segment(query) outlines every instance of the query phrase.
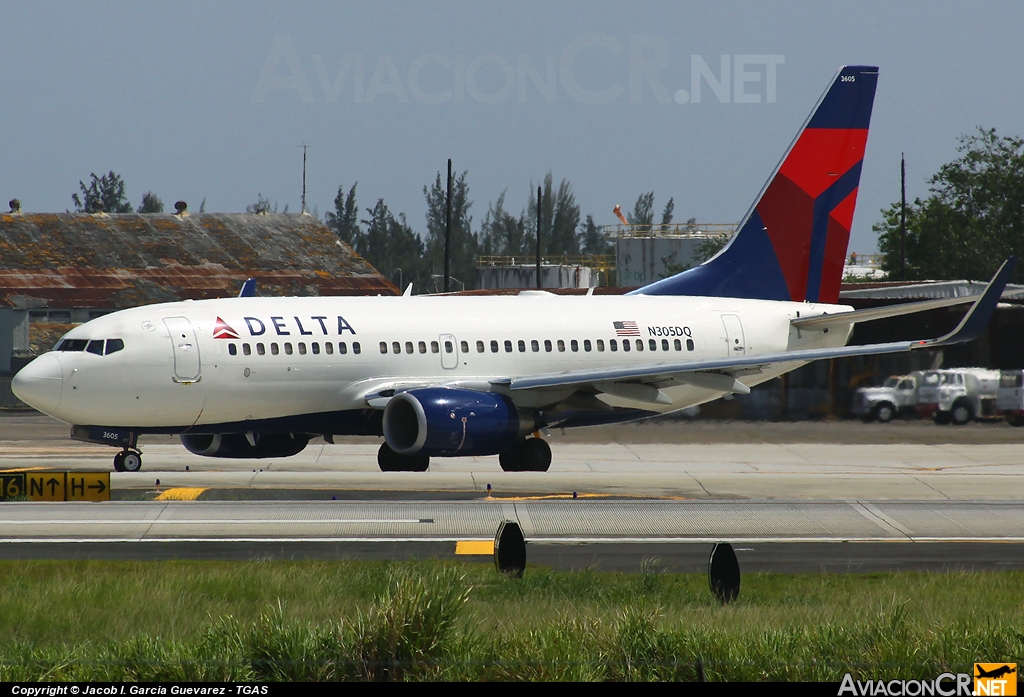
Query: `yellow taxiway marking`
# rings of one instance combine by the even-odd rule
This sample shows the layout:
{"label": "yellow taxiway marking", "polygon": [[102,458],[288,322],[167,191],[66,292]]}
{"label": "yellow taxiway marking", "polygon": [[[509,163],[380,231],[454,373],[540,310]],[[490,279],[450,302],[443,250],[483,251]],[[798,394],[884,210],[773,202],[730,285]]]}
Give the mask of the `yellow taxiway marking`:
{"label": "yellow taxiway marking", "polygon": [[206,488],[194,487],[174,487],[166,490],[159,494],[155,500],[166,501],[189,501],[196,500],[200,494],[207,490]]}
{"label": "yellow taxiway marking", "polygon": [[56,471],[51,468],[40,466],[36,466],[34,467],[22,467],[7,469],[0,469],[0,473],[14,473],[18,472],[39,471]]}
{"label": "yellow taxiway marking", "polygon": [[455,555],[494,555],[494,540],[461,540],[456,542]]}

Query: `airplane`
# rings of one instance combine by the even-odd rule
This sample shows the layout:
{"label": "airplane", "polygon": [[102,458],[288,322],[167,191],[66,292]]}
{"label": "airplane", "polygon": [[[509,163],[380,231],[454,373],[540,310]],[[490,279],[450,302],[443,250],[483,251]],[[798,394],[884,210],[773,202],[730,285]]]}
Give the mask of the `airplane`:
{"label": "airplane", "polygon": [[157,304],[114,312],[71,329],[56,346],[27,365],[12,380],[13,391],[23,402],[72,425],[72,438],[117,446],[114,470],[135,472],[143,466],[137,438],[145,434],[175,434],[192,454],[224,458],[281,458],[299,453],[315,436],[383,435],[377,461],[382,471],[426,471],[433,457],[497,455],[504,471],[547,471],[552,458],[543,430],[637,420],[741,393],[814,360],[934,348],[969,341],[984,331],[1017,258],[1007,260],[955,330],[935,339],[846,347],[854,323],[971,301],[963,297],[857,311],[837,303],[878,73],[874,66],[847,66],[840,68],[744,218],[728,246],[705,263],[622,296],[562,296],[532,289],[513,296],[404,295],[397,297],[256,297],[250,284],[235,298]]}

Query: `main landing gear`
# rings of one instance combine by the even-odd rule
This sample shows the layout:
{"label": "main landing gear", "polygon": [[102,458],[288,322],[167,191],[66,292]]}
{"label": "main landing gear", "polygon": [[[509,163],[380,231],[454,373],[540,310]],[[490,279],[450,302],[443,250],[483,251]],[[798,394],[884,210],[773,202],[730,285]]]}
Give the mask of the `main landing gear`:
{"label": "main landing gear", "polygon": [[429,456],[405,456],[395,453],[385,441],[381,446],[378,452],[377,459],[380,470],[384,472],[397,472],[401,471],[424,472],[429,468]]}
{"label": "main landing gear", "polygon": [[528,472],[545,472],[549,469],[552,457],[551,449],[545,440],[536,437],[521,441],[511,449],[499,455],[499,462],[503,471]]}
{"label": "main landing gear", "polygon": [[140,470],[142,466],[142,456],[141,452],[133,448],[126,448],[114,456],[113,463],[114,469],[118,472],[136,472]]}

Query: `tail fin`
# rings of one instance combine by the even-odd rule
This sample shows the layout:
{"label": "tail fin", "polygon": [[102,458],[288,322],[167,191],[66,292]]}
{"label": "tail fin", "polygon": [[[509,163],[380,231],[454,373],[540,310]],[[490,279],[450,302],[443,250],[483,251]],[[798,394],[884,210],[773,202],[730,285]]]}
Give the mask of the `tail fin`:
{"label": "tail fin", "polygon": [[730,244],[712,259],[699,266],[632,292],[636,294],[714,296],[837,303],[878,74],[877,67],[849,66],[841,68],[747,214]]}

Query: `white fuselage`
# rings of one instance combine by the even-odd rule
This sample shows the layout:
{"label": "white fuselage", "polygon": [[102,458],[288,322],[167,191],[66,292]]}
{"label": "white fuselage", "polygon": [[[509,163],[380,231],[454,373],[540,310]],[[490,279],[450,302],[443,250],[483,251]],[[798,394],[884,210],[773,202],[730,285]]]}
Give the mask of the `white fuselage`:
{"label": "white fuselage", "polygon": [[[160,304],[116,312],[74,328],[65,338],[91,341],[121,339],[124,348],[101,355],[85,350],[51,352],[38,358],[15,378],[15,391],[32,406],[72,424],[119,427],[173,428],[372,408],[367,398],[389,387],[451,385],[506,392],[520,407],[542,409],[568,397],[575,388],[555,388],[507,392],[500,379],[587,369],[599,369],[843,346],[850,331],[800,332],[790,327],[790,319],[850,310],[846,306],[741,299],[661,296],[560,296],[543,293],[525,293],[518,296],[468,296],[240,298]],[[608,404],[666,412],[705,402],[724,393],[688,385],[665,387],[672,404],[639,403],[609,394],[597,395]],[[790,361],[739,376],[748,387],[766,381],[803,364]]]}

